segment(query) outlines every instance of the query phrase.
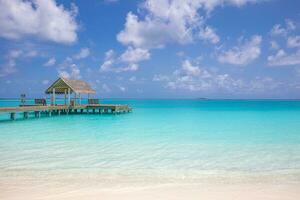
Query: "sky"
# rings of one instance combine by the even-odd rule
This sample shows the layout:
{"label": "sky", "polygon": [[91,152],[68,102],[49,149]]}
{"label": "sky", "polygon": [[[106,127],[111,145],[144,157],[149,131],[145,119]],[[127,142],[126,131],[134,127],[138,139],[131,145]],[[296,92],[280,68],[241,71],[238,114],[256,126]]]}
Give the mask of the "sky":
{"label": "sky", "polygon": [[0,0],[0,98],[19,97],[22,92],[29,97],[45,97],[44,92],[51,83],[60,77],[85,80],[97,91],[96,97],[103,98],[240,98],[244,99],[283,98],[292,99],[300,97],[300,1],[296,0],[87,0]]}

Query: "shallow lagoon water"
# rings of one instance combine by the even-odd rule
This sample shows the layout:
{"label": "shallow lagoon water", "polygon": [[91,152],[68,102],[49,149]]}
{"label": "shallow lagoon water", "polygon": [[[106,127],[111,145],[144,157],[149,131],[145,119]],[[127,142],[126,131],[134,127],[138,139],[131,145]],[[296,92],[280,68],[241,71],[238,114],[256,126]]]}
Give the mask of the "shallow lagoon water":
{"label": "shallow lagoon water", "polygon": [[[300,183],[300,101],[222,100],[115,100],[104,102],[130,104],[134,109],[132,113],[119,115],[76,115],[45,117],[38,119],[19,120],[15,121],[4,120],[0,121],[0,176],[2,180],[21,177],[32,177],[38,180],[63,179],[71,180],[88,178],[97,182],[114,185],[129,182],[133,184],[148,183],[166,183],[199,182],[209,179],[222,180],[226,178],[238,177],[243,181],[248,181],[250,177],[256,180],[265,178]],[[0,106],[17,105],[17,101],[0,100]],[[1,115],[1,119],[8,119],[9,115]]]}

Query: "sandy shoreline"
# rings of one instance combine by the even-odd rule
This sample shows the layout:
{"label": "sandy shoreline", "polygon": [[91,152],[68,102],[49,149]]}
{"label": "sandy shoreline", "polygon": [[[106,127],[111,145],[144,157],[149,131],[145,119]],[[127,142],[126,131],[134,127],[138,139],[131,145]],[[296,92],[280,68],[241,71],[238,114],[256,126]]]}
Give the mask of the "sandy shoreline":
{"label": "sandy shoreline", "polygon": [[263,181],[258,181],[254,179],[246,181],[240,181],[229,179],[221,182],[217,180],[198,183],[189,183],[185,182],[153,184],[134,184],[130,183],[126,184],[126,180],[121,180],[122,184],[117,184],[114,182],[109,183],[104,183],[99,179],[95,180],[87,179],[75,179],[67,181],[61,180],[57,176],[55,181],[44,179],[33,179],[29,177],[20,179],[20,177],[7,177],[5,181],[2,176],[0,180],[0,199],[9,200],[22,200],[26,199],[35,200],[92,200],[96,199],[113,200],[151,200],[156,199],[161,200],[197,200],[201,199],[210,200],[295,200],[300,199],[300,182],[294,180],[285,182],[281,179],[275,179]]}
{"label": "sandy shoreline", "polygon": [[159,199],[182,200],[187,199],[192,200],[196,199],[217,200],[289,200],[295,200],[300,198],[300,184],[285,185],[283,184],[248,184],[238,185],[234,184],[226,185],[219,184],[213,185],[208,184],[206,185],[203,184],[199,185],[166,186],[148,188],[124,189],[103,190],[92,186],[88,188],[75,188],[71,189],[67,187],[44,187],[34,186],[25,188],[18,190],[18,188],[5,190],[1,189],[0,198],[7,200],[25,200],[23,199],[40,200],[44,199],[51,200],[89,200],[94,199],[117,200],[121,199],[124,200],[141,200],[139,199],[148,200]]}

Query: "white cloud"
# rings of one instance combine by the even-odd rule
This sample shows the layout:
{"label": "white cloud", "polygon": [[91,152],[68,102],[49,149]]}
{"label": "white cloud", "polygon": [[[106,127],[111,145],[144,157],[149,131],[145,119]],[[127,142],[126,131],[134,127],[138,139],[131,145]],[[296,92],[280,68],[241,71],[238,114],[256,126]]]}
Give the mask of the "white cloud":
{"label": "white cloud", "polygon": [[300,46],[300,36],[290,36],[292,37],[288,37],[287,44],[288,47],[293,48],[299,48]]}
{"label": "white cloud", "polygon": [[249,86],[245,88],[246,92],[250,93],[255,92],[260,92],[265,93],[267,91],[273,90],[280,87],[279,86],[282,84],[280,81],[276,81],[272,78],[270,77],[260,77],[258,76],[253,79],[254,80],[249,81],[248,85]]}
{"label": "white cloud", "polygon": [[186,60],[182,63],[181,68],[176,70],[170,75],[166,75],[158,74],[153,77],[153,81],[161,82],[165,84],[165,88],[176,90],[185,90],[193,92],[204,91],[210,92],[215,91],[235,92],[237,94],[244,94],[256,92],[264,92],[278,88],[282,84],[274,80],[270,77],[256,77],[252,80],[246,80],[234,78],[230,75],[226,73],[219,73],[215,71],[206,69],[195,63],[190,60]]}
{"label": "white cloud", "polygon": [[[181,0],[145,0],[140,10],[144,15],[137,15],[131,12],[127,14],[124,30],[121,31],[117,36],[118,41],[123,44],[146,49],[164,47],[166,44],[171,43],[187,44],[195,40],[195,36],[198,36],[199,32],[203,26],[205,21],[204,17],[200,13],[204,15],[208,12],[210,12],[217,6],[221,6],[225,4],[237,6],[242,6],[248,3],[257,3],[263,1],[255,0]],[[200,35],[202,35],[202,39],[208,39],[215,44],[219,40],[213,29],[204,29]]]}
{"label": "white cloud", "polygon": [[270,42],[271,48],[271,49],[276,50],[278,50],[280,48],[278,43],[276,41],[272,41]]}
{"label": "white cloud", "polygon": [[290,20],[291,19],[286,19],[286,25],[287,29],[291,31],[296,29],[296,25],[295,25],[294,21]]}
{"label": "white cloud", "polygon": [[[79,67],[76,63],[76,60],[79,60],[88,57],[90,53],[90,50],[87,48],[82,48],[78,53],[72,56],[65,58],[65,60],[58,66],[57,71],[59,75],[59,76],[72,79],[80,79],[81,77],[81,72]],[[50,64],[55,64],[56,61],[52,59],[51,59],[45,64],[49,64],[47,65],[50,66]]]}
{"label": "white cloud", "polygon": [[[132,13],[128,13],[125,26],[125,30],[120,32],[117,37],[118,41],[124,44],[142,48],[159,48],[163,47],[166,43],[177,42],[183,44],[188,43],[192,41],[192,37],[191,32],[186,26],[184,21],[174,22],[166,22],[159,19],[151,19],[148,16],[144,21],[140,21],[136,15]],[[176,24],[180,22],[182,24]]]}
{"label": "white cloud", "polygon": [[71,64],[71,65],[65,68],[62,68],[58,70],[58,73],[60,77],[62,77],[70,79],[80,79],[81,77],[80,71],[79,67],[75,64]]}
{"label": "white cloud", "polygon": [[23,51],[21,50],[15,49],[15,50],[8,51],[10,52],[6,55],[6,63],[1,66],[0,71],[0,77],[3,77],[14,73],[17,72],[16,63],[16,59],[18,59],[23,53]]}
{"label": "white cloud", "polygon": [[199,75],[201,72],[200,68],[197,66],[192,64],[191,61],[187,60],[185,60],[184,62],[183,60],[182,66],[182,70],[188,75]]}
{"label": "white cloud", "polygon": [[120,57],[121,61],[131,63],[136,63],[144,60],[148,60],[150,58],[150,54],[148,50],[146,49],[136,48],[128,47],[128,48]]}
{"label": "white cloud", "polygon": [[278,24],[275,24],[277,25],[274,25],[271,31],[271,35],[275,36],[276,35],[286,35],[287,34],[287,30],[284,28],[280,26],[282,25]]}
{"label": "white cloud", "polygon": [[121,91],[124,92],[127,90],[124,86],[118,86]]}
{"label": "white cloud", "polygon": [[220,39],[218,35],[216,33],[214,29],[208,26],[206,28],[201,30],[199,34],[199,36],[202,40],[206,40],[211,42],[211,43],[215,44],[219,43]]}
{"label": "white cloud", "polygon": [[227,63],[235,65],[246,65],[250,63],[256,59],[260,56],[261,52],[260,46],[262,41],[262,37],[257,35],[256,35],[252,37],[250,41],[247,41],[243,44],[242,44],[222,53],[218,56],[218,61],[222,63]]}
{"label": "white cloud", "polygon": [[271,35],[274,36],[285,36],[290,32],[296,29],[296,25],[295,24],[292,20],[288,19],[285,20],[285,25],[283,26],[280,24],[275,24],[271,30]]}
{"label": "white cloud", "polygon": [[168,81],[170,78],[168,76],[160,74],[155,74],[152,80],[155,81]]}
{"label": "white cloud", "polygon": [[89,56],[90,55],[90,51],[89,48],[82,48],[80,51],[80,52],[73,56],[75,60],[76,58],[77,60],[85,58]]}
{"label": "white cloud", "polygon": [[296,65],[300,64],[300,51],[299,49],[296,53],[288,54],[283,50],[282,49],[278,51],[277,54],[269,56],[268,57],[268,64],[271,66],[281,66]]}
{"label": "white cloud", "polygon": [[239,88],[242,84],[240,80],[235,80],[227,74],[218,74],[214,72],[211,72],[203,68],[189,60],[183,61],[180,69],[175,70],[172,74],[168,76],[159,74],[153,77],[153,81],[160,81],[166,83],[166,88],[175,89],[180,89],[192,91],[204,91],[214,89],[219,89],[232,90],[236,88]]}
{"label": "white cloud", "polygon": [[138,63],[142,61],[147,60],[150,58],[150,53],[145,49],[128,47],[126,51],[118,57],[116,57],[115,53],[112,49],[106,52],[104,61],[100,68],[100,72],[117,72],[117,73],[121,72],[130,71],[134,71],[138,70],[139,66]]}
{"label": "white cloud", "polygon": [[75,18],[77,14],[77,7],[72,3],[72,10],[67,10],[61,5],[57,5],[56,0],[26,0],[28,1],[20,0],[0,0],[0,36],[9,39],[18,39],[30,36],[33,37],[37,37],[46,40],[53,41],[59,43],[67,43],[67,44],[75,42],[77,39],[77,34],[78,26],[76,22]]}
{"label": "white cloud", "polygon": [[60,64],[59,65],[57,69],[58,75],[61,77],[72,79],[80,79],[81,77],[81,72],[77,64],[74,63],[72,58],[68,57]]}
{"label": "white cloud", "polygon": [[46,63],[45,62],[43,66],[52,66],[56,64],[56,59],[54,58],[50,58]]}
{"label": "white cloud", "polygon": [[113,66],[115,62],[114,53],[114,52],[112,49],[108,51],[105,54],[105,59],[103,64],[101,65],[100,70],[100,71],[104,72],[107,71],[111,71],[111,69]]}
{"label": "white cloud", "polygon": [[283,28],[280,24],[276,24],[273,28],[271,32],[272,35],[279,35],[283,36],[286,41],[286,47],[289,48],[294,48],[293,50],[291,49],[280,49],[278,45],[276,50],[278,50],[276,54],[268,56],[267,61],[268,59],[268,65],[271,66],[285,66],[296,65],[300,64],[300,36],[298,35],[291,35],[293,31],[297,29],[297,27],[295,23],[291,20],[286,18],[285,22],[285,26]]}

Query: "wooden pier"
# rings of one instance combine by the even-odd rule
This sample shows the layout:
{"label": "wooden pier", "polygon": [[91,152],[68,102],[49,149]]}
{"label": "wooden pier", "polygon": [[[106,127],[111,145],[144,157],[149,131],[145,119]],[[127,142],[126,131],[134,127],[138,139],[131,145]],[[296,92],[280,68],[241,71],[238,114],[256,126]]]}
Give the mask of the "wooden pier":
{"label": "wooden pier", "polygon": [[85,105],[77,105],[73,106],[65,105],[51,105],[47,106],[31,105],[15,107],[0,107],[0,113],[9,113],[10,115],[10,119],[12,120],[16,120],[16,114],[19,113],[23,113],[23,115],[24,119],[25,119],[29,118],[29,114],[32,113],[37,118],[41,117],[42,115],[51,117],[53,115],[58,115],[81,114],[118,114],[131,112],[132,110],[128,105],[110,104],[89,104]]}
{"label": "wooden pier", "polygon": [[[59,78],[53,82],[47,90],[46,88],[45,94],[52,95],[50,105],[47,105],[47,99],[35,99],[34,104],[30,105],[25,105],[25,100],[21,99],[22,106],[14,107],[0,107],[0,113],[10,113],[10,117],[12,120],[16,120],[16,113],[23,113],[24,119],[29,118],[29,113],[34,113],[34,116],[38,118],[42,115],[50,116],[54,115],[71,114],[118,114],[131,112],[132,110],[128,105],[112,104],[104,104],[100,103],[99,99],[92,99],[88,96],[96,93],[87,82],[80,80],[72,80],[65,78]],[[64,105],[56,105],[56,95],[64,95]],[[87,97],[88,103],[86,104],[82,104],[82,94],[87,94],[88,98]],[[74,96],[73,100],[71,97],[72,93]],[[21,97],[25,97],[25,95],[21,95]]]}

